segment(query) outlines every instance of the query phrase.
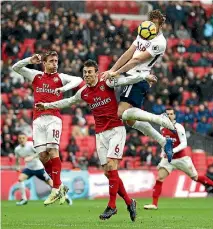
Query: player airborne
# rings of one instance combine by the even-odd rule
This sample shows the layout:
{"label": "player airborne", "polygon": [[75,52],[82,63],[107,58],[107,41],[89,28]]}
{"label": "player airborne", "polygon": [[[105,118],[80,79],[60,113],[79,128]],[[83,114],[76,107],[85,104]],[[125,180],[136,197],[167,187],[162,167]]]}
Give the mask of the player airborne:
{"label": "player airborne", "polygon": [[[62,126],[62,122],[59,110],[55,109],[44,111],[39,111],[35,108],[33,111],[33,136],[34,146],[37,153],[40,153],[40,159],[44,165],[45,169],[52,179],[53,181],[53,188],[51,194],[44,202],[45,206],[52,203],[59,199],[61,205],[65,200],[66,187],[61,182],[60,176],[61,170],[61,162],[59,156],[59,146]],[[57,72],[58,66],[58,54],[54,51],[46,52],[43,57],[44,72],[24,67],[29,64],[40,64],[42,60],[40,55],[36,54],[31,57],[22,60],[13,65],[12,69],[26,78],[31,82],[32,82],[34,98],[34,103],[43,102],[50,102],[57,101],[63,98],[62,92],[78,86],[83,80],[79,77],[75,77]]]}
{"label": "player airborne", "polygon": [[77,92],[73,97],[55,102],[49,103],[37,103],[36,105],[37,109],[44,111],[51,109],[57,109],[67,107],[85,100],[89,105],[94,116],[96,129],[96,142],[97,152],[106,177],[109,179],[109,192],[110,198],[107,207],[104,212],[100,215],[100,219],[104,220],[109,218],[113,215],[117,213],[116,204],[116,200],[117,192],[125,201],[132,221],[135,221],[136,215],[136,204],[135,200],[131,200],[126,192],[122,181],[117,171],[119,162],[122,158],[126,137],[126,131],[121,120],[117,117],[117,110],[118,106],[113,88],[120,85],[125,85],[129,83],[139,82],[141,80],[146,80],[152,82],[156,82],[156,77],[152,75],[148,75],[147,73],[139,73],[135,76],[123,77],[116,80],[108,81],[100,81],[98,74],[98,67],[96,61],[89,60],[84,63],[83,73],[83,77],[86,83],[86,85],[79,90]]}
{"label": "player airborne", "polygon": [[158,166],[158,178],[157,178],[155,186],[153,188],[153,200],[152,204],[144,206],[144,209],[150,209],[154,210],[158,209],[158,200],[160,196],[162,188],[163,182],[170,173],[174,170],[180,170],[187,174],[190,178],[204,185],[208,185],[213,187],[213,182],[209,178],[204,175],[200,175],[198,174],[190,157],[185,154],[184,150],[187,146],[187,142],[185,130],[183,126],[175,121],[175,114],[174,109],[170,108],[169,107],[166,111],[166,112],[170,119],[174,124],[175,128],[175,132],[165,128],[161,128],[162,135],[165,137],[168,137],[172,139],[173,143],[173,157],[171,163],[169,163],[167,158],[163,157],[161,161]]}
{"label": "player airborne", "polygon": [[[19,183],[19,187],[21,194],[21,200],[18,202],[16,202],[16,205],[19,206],[27,204],[27,200],[24,181],[34,176],[42,180],[48,184],[49,184],[51,188],[53,186],[53,182],[52,180],[46,172],[42,163],[39,159],[35,149],[33,146],[33,142],[29,141],[27,141],[27,136],[23,133],[19,133],[18,135],[18,139],[19,145],[15,148],[14,153],[15,151],[16,161],[17,171],[21,170],[20,169],[19,164],[19,159],[23,157],[26,163],[26,166],[21,172],[18,179]],[[66,202],[70,204],[71,206],[72,202],[73,201],[66,196]]]}
{"label": "player airborne", "polygon": [[[149,122],[153,122],[157,124],[173,130],[174,126],[166,115],[164,113],[160,116],[141,110],[142,105],[145,97],[149,89],[151,84],[146,81],[142,81],[132,85],[128,85],[124,87],[123,91],[120,96],[120,101],[118,109],[118,116],[128,123],[127,124],[140,131],[145,135],[149,136],[156,140],[165,150],[168,156],[171,156],[172,152],[172,144],[171,139],[166,139],[157,131],[151,126]],[[148,19],[154,23],[157,29],[158,35],[154,39],[150,40],[144,40],[138,35],[136,39],[129,48],[118,60],[109,71],[103,73],[101,78],[106,79],[113,77],[119,77],[119,75],[126,72],[127,74],[136,75],[140,72],[149,73],[159,57],[163,55],[166,49],[166,40],[160,30],[165,20],[165,18],[159,10],[153,10],[148,14]]]}

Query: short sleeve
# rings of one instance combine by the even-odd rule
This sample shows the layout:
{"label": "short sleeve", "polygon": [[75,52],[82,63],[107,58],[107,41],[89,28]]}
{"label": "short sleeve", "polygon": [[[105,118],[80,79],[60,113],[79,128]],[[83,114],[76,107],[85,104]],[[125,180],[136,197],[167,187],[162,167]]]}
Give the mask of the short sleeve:
{"label": "short sleeve", "polygon": [[160,55],[164,53],[166,49],[166,42],[162,42],[156,41],[155,42],[151,42],[151,45],[146,49],[153,57],[157,55]]}

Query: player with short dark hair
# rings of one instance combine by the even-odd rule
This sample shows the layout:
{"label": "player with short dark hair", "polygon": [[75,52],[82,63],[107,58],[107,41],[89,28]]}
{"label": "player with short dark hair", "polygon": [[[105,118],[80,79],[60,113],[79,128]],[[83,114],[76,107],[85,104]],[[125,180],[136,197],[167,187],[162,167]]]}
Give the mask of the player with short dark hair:
{"label": "player with short dark hair", "polygon": [[[11,67],[12,69],[26,78],[32,83],[34,99],[34,103],[43,102],[50,102],[57,101],[63,98],[63,92],[76,87],[80,85],[83,80],[79,77],[75,77],[65,74],[57,72],[58,66],[58,54],[54,51],[48,51],[43,56],[43,62],[41,55],[35,54],[31,57],[19,61]],[[33,110],[33,142],[37,153],[40,153],[40,159],[44,165],[47,172],[51,177],[53,181],[53,188],[51,193],[48,198],[43,203],[47,205],[52,203],[59,199],[61,203],[65,202],[65,194],[67,191],[66,187],[61,182],[60,176],[61,170],[61,162],[59,156],[59,146],[62,127],[62,122],[60,113],[58,109],[56,109],[45,111],[39,111],[36,109]],[[39,64],[42,63],[44,67],[44,72],[39,71],[25,67],[29,64]]]}
{"label": "player with short dark hair", "polygon": [[187,140],[185,131],[184,127],[180,124],[176,122],[175,117],[175,112],[173,108],[168,108],[167,107],[166,112],[171,121],[173,122],[175,127],[175,131],[172,131],[168,129],[162,127],[161,132],[164,137],[168,137],[172,139],[173,143],[173,156],[170,164],[168,160],[165,155],[164,150],[163,152],[163,156],[161,161],[158,166],[158,175],[155,186],[153,188],[153,200],[152,204],[146,205],[145,204],[144,209],[149,209],[154,210],[158,209],[158,201],[161,193],[163,182],[170,173],[174,170],[178,170],[182,171],[187,174],[190,178],[204,185],[206,185],[213,186],[213,181],[210,180],[207,176],[203,175],[199,175],[190,157],[186,155],[185,150],[187,146]]}
{"label": "player with short dark hair", "polygon": [[98,74],[98,66],[96,62],[92,60],[89,60],[84,63],[83,76],[86,85],[81,88],[73,97],[55,102],[49,103],[37,103],[36,105],[37,109],[42,110],[57,109],[71,106],[72,104],[76,104],[83,100],[88,103],[95,120],[96,138],[96,146],[98,155],[105,174],[109,180],[109,192],[110,198],[107,207],[104,212],[100,215],[100,219],[104,220],[109,218],[113,215],[117,213],[116,202],[116,197],[118,193],[125,201],[132,221],[135,221],[136,215],[136,201],[130,199],[125,189],[122,181],[117,171],[119,162],[122,158],[126,137],[126,131],[121,120],[119,118],[117,114],[118,105],[116,99],[114,91],[114,87],[131,83],[138,82],[141,80],[146,80],[150,82],[155,82],[155,77],[151,75],[139,73],[135,76],[124,77],[114,80],[100,81]]}

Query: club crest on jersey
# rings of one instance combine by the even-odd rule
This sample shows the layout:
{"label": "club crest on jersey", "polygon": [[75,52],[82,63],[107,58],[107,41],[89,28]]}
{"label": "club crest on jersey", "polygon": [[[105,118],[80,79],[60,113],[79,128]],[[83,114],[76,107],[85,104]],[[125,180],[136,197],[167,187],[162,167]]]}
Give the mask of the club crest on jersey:
{"label": "club crest on jersey", "polygon": [[148,42],[145,43],[145,48],[147,49],[151,44],[152,43],[148,41]]}
{"label": "club crest on jersey", "polygon": [[59,80],[58,77],[54,77],[53,80],[56,84]]}
{"label": "club crest on jersey", "polygon": [[153,46],[152,48],[154,52],[158,52],[159,50],[159,46],[157,45]]}
{"label": "club crest on jersey", "polygon": [[101,91],[104,91],[105,89],[104,85],[101,85],[100,88]]}

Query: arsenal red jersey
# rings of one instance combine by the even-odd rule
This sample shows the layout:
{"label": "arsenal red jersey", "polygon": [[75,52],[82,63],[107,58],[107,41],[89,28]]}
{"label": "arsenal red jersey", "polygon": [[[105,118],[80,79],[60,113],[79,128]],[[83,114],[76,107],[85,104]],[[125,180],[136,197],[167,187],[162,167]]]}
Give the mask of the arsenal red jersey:
{"label": "arsenal red jersey", "polygon": [[[161,133],[164,137],[171,138],[173,142],[173,153],[174,151],[173,159],[180,158],[186,156],[185,150],[184,147],[181,147],[181,144],[185,145],[185,147],[187,146],[186,135],[185,136],[185,131],[184,127],[180,124],[178,123],[174,123],[176,131],[172,131],[166,128],[162,128],[161,131]],[[180,149],[180,150],[178,149],[179,147]]]}
{"label": "arsenal red jersey", "polygon": [[80,94],[81,99],[87,102],[95,119],[96,133],[98,133],[115,128],[113,127],[123,126],[123,122],[119,119],[117,115],[118,105],[115,94],[114,89],[115,88],[110,88],[106,83],[105,81],[98,81],[96,85],[93,87],[84,86],[84,88],[82,88],[81,95]]}
{"label": "arsenal red jersey", "polygon": [[[63,99],[63,97],[62,93],[55,93],[55,89],[58,88],[62,87],[63,85],[58,73],[51,74],[43,73],[44,74],[39,74],[35,76],[32,82],[34,99],[34,104],[35,104],[39,102],[52,102],[57,101]],[[33,109],[33,118],[34,120],[38,117],[42,115],[52,115],[56,116],[60,118],[61,117],[59,109],[46,110],[42,111],[35,109]]]}

